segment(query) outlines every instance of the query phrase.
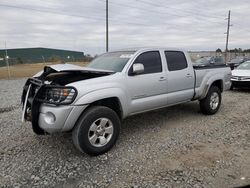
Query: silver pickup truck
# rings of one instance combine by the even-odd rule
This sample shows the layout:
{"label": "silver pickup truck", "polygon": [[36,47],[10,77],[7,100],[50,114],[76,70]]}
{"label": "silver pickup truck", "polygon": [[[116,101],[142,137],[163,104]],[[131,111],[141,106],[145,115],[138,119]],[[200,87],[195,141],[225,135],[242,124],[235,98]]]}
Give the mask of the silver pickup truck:
{"label": "silver pickup truck", "polygon": [[217,112],[220,107],[221,101],[221,93],[231,87],[230,79],[231,73],[230,68],[225,65],[211,66],[194,66],[187,52],[182,50],[165,48],[142,48],[138,49],[129,49],[116,51],[103,54],[92,61],[87,67],[83,67],[67,64],[52,65],[44,67],[44,70],[27,80],[23,90],[22,100],[23,104],[23,120],[31,121],[33,130],[37,134],[45,134],[59,132],[72,132],[73,141],[75,146],[82,152],[92,155],[97,155],[102,154],[111,149],[117,140],[120,130],[121,121],[126,117],[140,113],[191,101],[196,100],[200,100],[200,108],[202,113],[211,115]]}

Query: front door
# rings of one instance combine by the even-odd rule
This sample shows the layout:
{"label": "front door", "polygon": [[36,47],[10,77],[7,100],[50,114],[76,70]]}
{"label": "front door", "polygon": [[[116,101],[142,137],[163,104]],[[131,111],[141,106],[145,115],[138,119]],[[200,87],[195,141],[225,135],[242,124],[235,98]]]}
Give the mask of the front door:
{"label": "front door", "polygon": [[[130,114],[132,114],[148,110],[166,105],[167,82],[165,70],[164,72],[163,69],[160,53],[159,51],[149,51],[141,54],[137,57],[133,64],[139,63],[144,65],[144,72],[138,75],[132,75],[128,74],[127,79],[127,84],[129,99],[129,103]],[[131,73],[133,65],[132,65],[129,71]]]}

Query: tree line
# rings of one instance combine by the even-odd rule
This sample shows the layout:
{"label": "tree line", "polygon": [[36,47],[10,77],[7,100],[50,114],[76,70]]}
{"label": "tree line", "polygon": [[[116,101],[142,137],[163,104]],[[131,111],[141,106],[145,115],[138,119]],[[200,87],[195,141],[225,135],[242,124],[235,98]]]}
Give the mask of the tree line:
{"label": "tree line", "polygon": [[[250,53],[250,49],[249,49],[236,48],[228,50],[228,52],[237,53]],[[222,53],[222,51],[219,47],[216,51],[218,53]]]}

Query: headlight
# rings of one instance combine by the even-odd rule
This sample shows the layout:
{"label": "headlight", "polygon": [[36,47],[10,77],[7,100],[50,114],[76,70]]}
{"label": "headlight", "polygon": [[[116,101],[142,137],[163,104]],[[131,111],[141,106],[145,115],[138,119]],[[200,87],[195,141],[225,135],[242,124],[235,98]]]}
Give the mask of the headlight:
{"label": "headlight", "polygon": [[42,102],[47,103],[60,105],[63,104],[71,104],[74,100],[77,94],[77,92],[75,88],[71,87],[46,87],[42,89],[41,93],[39,93],[37,99]]}

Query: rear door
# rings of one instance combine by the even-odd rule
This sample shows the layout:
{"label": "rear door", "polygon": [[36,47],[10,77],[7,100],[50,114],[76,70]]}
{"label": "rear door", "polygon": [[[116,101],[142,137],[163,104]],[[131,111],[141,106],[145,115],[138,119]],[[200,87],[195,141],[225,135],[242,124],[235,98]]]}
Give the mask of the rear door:
{"label": "rear door", "polygon": [[[148,51],[142,53],[138,56],[130,67],[127,77],[127,85],[129,101],[130,114],[146,111],[150,109],[157,108],[166,105],[167,87],[166,73],[164,70],[165,67],[163,67],[161,55],[159,51]],[[132,70],[132,66],[137,63],[140,63],[144,65],[144,73],[137,75],[129,75]]]}
{"label": "rear door", "polygon": [[167,96],[168,105],[176,104],[182,102],[191,100],[194,94],[194,79],[195,81],[193,68],[191,64],[188,64],[185,54],[181,51],[164,51],[167,64],[168,71],[167,72],[168,87],[167,88],[168,98]]}

